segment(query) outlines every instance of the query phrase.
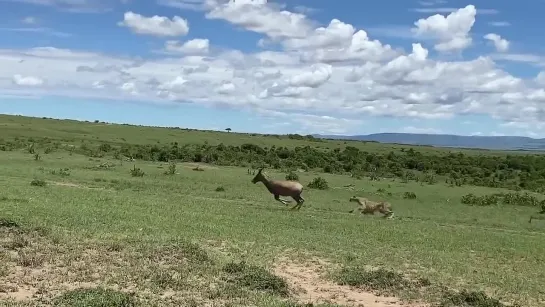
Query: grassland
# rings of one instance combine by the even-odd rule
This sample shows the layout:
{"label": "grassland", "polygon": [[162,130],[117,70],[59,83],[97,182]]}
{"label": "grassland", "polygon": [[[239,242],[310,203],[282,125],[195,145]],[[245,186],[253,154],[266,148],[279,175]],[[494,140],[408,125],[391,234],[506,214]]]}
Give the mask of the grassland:
{"label": "grassland", "polygon": [[[86,122],[71,120],[60,120],[41,118],[5,115],[0,114],[0,138],[25,137],[33,137],[38,138],[47,137],[58,140],[62,140],[66,143],[71,144],[75,143],[79,144],[83,141],[97,142],[99,141],[118,144],[168,144],[172,142],[177,142],[181,144],[206,143],[213,145],[221,143],[228,145],[238,145],[249,143],[264,147],[277,146],[284,146],[291,148],[298,146],[308,146],[325,149],[343,148],[347,146],[351,146],[371,152],[384,153],[412,148],[426,151],[426,152],[442,154],[452,152],[462,152],[466,154],[489,154],[496,155],[505,153],[505,151],[493,151],[477,149],[460,149],[438,148],[430,146],[413,146],[398,144],[382,144],[374,142],[365,142],[345,140],[329,140],[321,142],[310,142],[306,140],[291,139],[286,136],[245,133],[208,131],[187,129],[139,126],[114,124],[102,122]],[[508,151],[512,153],[528,153],[525,151]]]}
{"label": "grassland", "polygon": [[[540,269],[545,261],[545,221],[527,222],[537,208],[521,206],[471,206],[461,203],[461,197],[468,193],[482,195],[508,191],[483,187],[431,185],[396,179],[369,180],[311,171],[299,173],[299,181],[305,185],[318,175],[325,178],[331,187],[327,190],[304,189],[305,204],[300,211],[290,211],[274,199],[261,184],[253,184],[246,168],[200,164],[201,171],[194,171],[195,163],[176,163],[176,174],[166,176],[169,164],[149,161],[128,162],[110,157],[92,158],[60,150],[45,154],[38,161],[25,150],[0,151],[0,306],[87,306],[101,306],[95,300],[109,300],[111,306],[294,306],[305,301],[329,298],[340,305],[352,306],[356,302],[382,307],[370,293],[394,296],[412,303],[441,303],[445,306],[502,306],[488,302],[471,305],[452,298],[449,289],[468,290],[466,298],[482,290],[489,296],[522,306],[543,306],[545,271]],[[32,119],[30,126],[24,118],[0,117],[0,138],[44,138],[76,140],[147,143],[190,142],[258,143],[264,146],[303,146],[310,143],[319,146],[344,146],[342,142],[315,142],[269,137],[84,123]],[[352,194],[392,202],[396,216],[393,220],[349,214],[354,205],[347,200]],[[389,152],[391,145],[354,143],[364,149]],[[268,177],[283,178],[286,172],[267,169]],[[130,170],[135,166],[146,174],[141,177],[131,176]],[[414,192],[417,199],[404,199],[405,192]]]}

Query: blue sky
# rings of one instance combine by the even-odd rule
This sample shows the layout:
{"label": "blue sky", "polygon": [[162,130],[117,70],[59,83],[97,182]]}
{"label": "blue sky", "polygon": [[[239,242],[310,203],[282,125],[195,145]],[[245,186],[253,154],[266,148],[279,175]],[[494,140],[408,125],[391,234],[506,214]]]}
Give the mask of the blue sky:
{"label": "blue sky", "polygon": [[408,132],[495,135],[523,135],[544,138],[545,73],[540,74],[545,63],[545,37],[539,12],[545,11],[545,1],[531,1],[520,7],[514,2],[422,0],[387,0],[371,4],[366,1],[336,2],[321,0],[268,1],[262,0],[110,0],[0,0],[0,67],[0,113],[209,129],[231,128],[236,131],[274,133],[365,134],[379,132]]}

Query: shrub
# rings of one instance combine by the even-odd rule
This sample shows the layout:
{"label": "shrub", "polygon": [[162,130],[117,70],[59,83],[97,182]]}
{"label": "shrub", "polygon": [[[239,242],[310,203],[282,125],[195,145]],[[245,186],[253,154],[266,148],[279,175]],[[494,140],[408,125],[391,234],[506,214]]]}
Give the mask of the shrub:
{"label": "shrub", "polygon": [[444,294],[442,301],[439,305],[439,307],[507,307],[502,303],[496,299],[488,297],[484,292],[480,291],[472,291],[462,290],[461,292],[457,293],[450,291]]}
{"label": "shrub", "polygon": [[33,179],[30,183],[31,186],[36,186],[43,187],[47,185],[46,181],[45,181],[41,179]]}
{"label": "shrub", "polygon": [[4,227],[5,228],[19,228],[20,226],[16,221],[9,219],[4,218],[0,218],[0,228]]}
{"label": "shrub", "polygon": [[286,180],[297,181],[299,180],[299,176],[294,172],[289,172],[285,177]]}
{"label": "shrub", "polygon": [[389,292],[397,290],[400,290],[430,285],[429,280],[420,278],[414,281],[408,279],[399,273],[381,268],[376,270],[368,270],[358,267],[344,267],[335,275],[335,279],[339,285],[347,285],[357,287],[363,287],[375,290],[380,290]]}
{"label": "shrub", "polygon": [[416,199],[417,197],[415,193],[413,192],[405,192],[403,196],[403,198],[408,199]]}
{"label": "shrub", "polygon": [[50,174],[54,175],[58,175],[63,177],[70,176],[70,169],[68,168],[61,168],[57,171],[58,170],[52,170],[51,169]]}
{"label": "shrub", "polygon": [[132,307],[137,306],[136,300],[132,295],[110,289],[98,288],[81,288],[66,292],[54,299],[53,305],[57,307],[70,307],[75,306],[98,307],[106,306],[113,307]]}
{"label": "shrub", "polygon": [[172,163],[169,163],[168,169],[163,173],[166,175],[174,175],[176,172],[176,164],[175,162],[171,162]]}
{"label": "shrub", "polygon": [[521,206],[538,206],[542,204],[545,204],[545,200],[540,201],[535,197],[527,193],[519,194],[521,193],[498,193],[481,196],[476,196],[471,193],[465,195],[461,198],[461,202],[464,204],[480,206],[484,206],[499,205],[500,203],[508,205]]}
{"label": "shrub", "polygon": [[225,190],[226,189],[222,186],[218,186],[215,190],[217,192],[224,192]]}
{"label": "shrub", "polygon": [[146,174],[139,168],[136,168],[135,164],[133,168],[133,169],[130,170],[131,176],[134,177],[142,177]]}
{"label": "shrub", "polygon": [[255,290],[267,292],[285,297],[289,294],[287,282],[284,279],[273,274],[261,267],[253,265],[248,265],[244,261],[237,263],[231,262],[226,264],[222,269],[225,272],[231,275],[228,281],[239,286],[245,287],[251,290]]}
{"label": "shrub", "polygon": [[308,185],[309,188],[323,190],[329,189],[328,183],[324,178],[320,177],[317,177],[313,179]]}

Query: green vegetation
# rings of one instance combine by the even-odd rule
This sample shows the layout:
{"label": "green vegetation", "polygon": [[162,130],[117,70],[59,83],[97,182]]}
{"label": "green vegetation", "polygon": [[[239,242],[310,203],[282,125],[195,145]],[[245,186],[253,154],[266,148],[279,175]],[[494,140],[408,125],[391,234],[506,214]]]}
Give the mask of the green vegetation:
{"label": "green vegetation", "polygon": [[[545,157],[529,154],[440,149],[371,143],[317,140],[307,136],[263,136],[223,132],[207,132],[0,116],[0,231],[0,306],[205,306],[306,306],[308,297],[296,287],[299,283],[311,288],[314,306],[339,306],[366,302],[357,300],[355,286],[378,295],[390,293],[402,299],[430,301],[441,306],[500,307],[506,302],[536,307],[544,300],[545,273],[539,269],[545,260],[545,221],[528,222],[529,216],[545,210],[541,182]],[[264,166],[268,178],[298,180],[305,186],[302,210],[293,212],[278,203],[262,184],[253,185],[251,169]],[[346,213],[355,206],[347,201],[352,195],[391,202],[396,213],[392,220]],[[331,305],[319,305],[317,293],[340,294]]]}
{"label": "green vegetation", "polygon": [[[126,135],[129,126],[94,124],[82,124],[77,130],[72,122],[67,123],[65,129],[60,122],[57,127],[52,125],[55,121],[10,117],[4,125],[0,142],[0,150],[9,151],[25,148],[38,160],[43,157],[37,151],[40,147],[44,154],[63,149],[97,158],[111,156],[118,158],[127,157],[140,160],[165,162],[173,160],[240,167],[267,165],[276,169],[290,169],[319,170],[327,173],[348,174],[358,177],[367,176],[371,179],[393,177],[431,184],[440,179],[453,186],[472,185],[520,190],[525,189],[542,193],[545,188],[545,156],[538,154],[487,154],[473,151],[455,152],[422,147],[422,152],[406,146],[393,147],[387,152],[377,149],[382,145],[374,144],[364,147],[367,143],[360,142],[358,147],[354,146],[356,142],[325,141],[308,136],[292,135],[288,137],[272,136],[244,135],[233,133],[196,132],[178,129],[161,129],[165,131],[173,130],[163,139],[157,138],[155,142],[143,143],[144,139],[150,141],[160,128],[141,128],[131,127],[137,135],[145,132],[136,144],[128,142],[125,137],[114,137],[115,134]],[[38,135],[39,131],[47,132],[53,130],[51,135]],[[32,127],[26,127],[31,124],[44,126]],[[136,172],[134,176],[145,175]],[[20,122],[18,126],[14,118]],[[75,134],[75,131],[85,134]],[[204,139],[195,139],[200,136]]]}
{"label": "green vegetation", "polygon": [[87,289],[78,289],[67,292],[58,297],[54,302],[54,306],[63,307],[74,307],[78,306],[93,307],[131,307],[136,306],[135,300],[130,295],[109,289],[95,288],[91,288]]}

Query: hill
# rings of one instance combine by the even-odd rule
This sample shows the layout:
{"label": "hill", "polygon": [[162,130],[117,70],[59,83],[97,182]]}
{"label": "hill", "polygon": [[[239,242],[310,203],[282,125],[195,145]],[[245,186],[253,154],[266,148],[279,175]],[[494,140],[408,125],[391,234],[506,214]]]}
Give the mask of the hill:
{"label": "hill", "polygon": [[318,138],[335,139],[369,141],[384,143],[390,143],[412,145],[421,145],[439,147],[468,148],[478,149],[499,150],[541,150],[545,149],[545,139],[536,139],[528,137],[516,136],[470,136],[439,134],[422,134],[400,133],[377,133],[379,134],[359,135],[353,135],[349,136],[343,135],[313,135]]}
{"label": "hill", "polygon": [[284,147],[291,148],[308,146],[326,150],[351,146],[369,152],[381,153],[396,152],[405,149],[413,148],[421,151],[439,154],[461,151],[470,155],[486,153],[491,154],[502,154],[501,151],[491,152],[487,150],[469,149],[470,150],[445,148],[426,146],[389,144],[380,144],[375,140],[363,141],[359,140],[339,139],[327,140],[314,137],[294,134],[286,135],[279,135],[198,130],[175,127],[156,127],[125,124],[116,124],[101,122],[80,121],[67,119],[57,119],[7,115],[0,114],[0,139],[8,140],[15,138],[41,138],[46,135],[48,139],[61,140],[66,144],[80,144],[84,142],[105,142],[113,145],[130,144],[168,144],[175,141],[179,144],[203,143],[211,145],[223,144],[236,146],[249,143],[264,147]]}

